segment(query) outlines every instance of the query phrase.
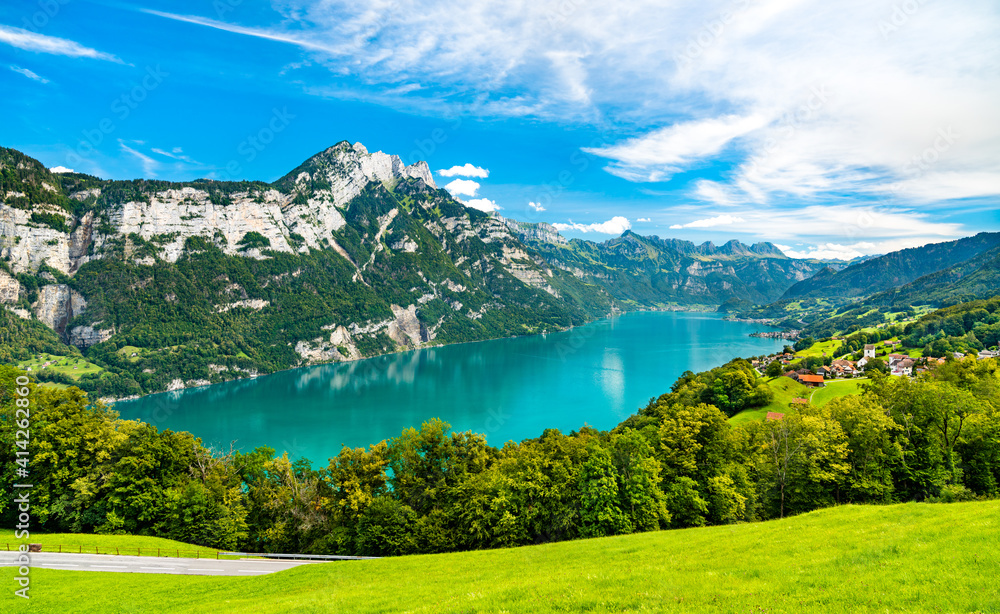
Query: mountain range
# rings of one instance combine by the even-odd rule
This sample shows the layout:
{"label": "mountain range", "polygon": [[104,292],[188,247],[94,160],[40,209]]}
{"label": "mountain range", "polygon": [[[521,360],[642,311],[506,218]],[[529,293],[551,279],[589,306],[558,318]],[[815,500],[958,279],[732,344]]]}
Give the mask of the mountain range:
{"label": "mountain range", "polygon": [[[814,292],[811,280],[853,275],[842,263],[788,258],[771,243],[713,245],[628,233],[601,243],[563,237],[549,224],[519,222],[467,207],[437,187],[426,163],[405,165],[400,158],[343,141],[315,155],[276,182],[199,180],[179,183],[154,180],[112,181],[75,173],[51,173],[43,164],[15,150],[0,148],[0,305],[0,362],[18,362],[42,352],[81,357],[102,370],[74,381],[88,390],[117,397],[216,382],[303,365],[356,359],[405,349],[561,329],[594,320],[616,310],[711,307],[726,303],[767,304],[790,292]],[[953,263],[943,254],[936,262]]]}

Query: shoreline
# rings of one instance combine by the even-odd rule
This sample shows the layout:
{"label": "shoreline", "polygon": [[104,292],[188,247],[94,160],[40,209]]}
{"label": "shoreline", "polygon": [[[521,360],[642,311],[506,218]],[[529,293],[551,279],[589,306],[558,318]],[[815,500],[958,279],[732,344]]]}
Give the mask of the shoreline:
{"label": "shoreline", "polygon": [[[550,331],[488,338],[484,339],[425,345],[417,348],[403,349],[365,357],[336,361],[291,366],[268,373],[262,373],[211,383],[160,391],[120,398],[110,397],[101,397],[96,399],[111,407],[118,403],[123,403],[158,395],[180,393],[196,390],[233,382],[238,382],[260,378],[294,370],[335,365],[346,364],[432,349],[516,338],[542,336],[550,334],[567,332],[630,314],[645,313],[684,313],[704,315],[709,314],[718,314],[718,312],[707,309],[697,309],[697,307],[708,307],[701,305],[694,305],[687,307],[647,308],[613,312],[584,323]],[[719,318],[725,322],[728,318]]]}

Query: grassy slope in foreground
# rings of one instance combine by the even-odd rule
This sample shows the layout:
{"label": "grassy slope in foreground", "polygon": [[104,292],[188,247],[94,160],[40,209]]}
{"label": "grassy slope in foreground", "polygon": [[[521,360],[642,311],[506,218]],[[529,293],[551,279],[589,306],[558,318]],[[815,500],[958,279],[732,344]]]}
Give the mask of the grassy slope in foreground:
{"label": "grassy slope in foreground", "polygon": [[[262,577],[218,578],[33,570],[30,609],[7,590],[0,593],[0,611],[9,612],[145,613],[204,612],[288,613],[393,612],[632,612],[647,611],[724,612],[1000,612],[1000,586],[995,577],[1000,565],[1000,501],[945,505],[912,503],[889,506],[842,506],[773,522],[658,532],[510,549],[314,565]],[[3,574],[10,586],[10,570]]]}

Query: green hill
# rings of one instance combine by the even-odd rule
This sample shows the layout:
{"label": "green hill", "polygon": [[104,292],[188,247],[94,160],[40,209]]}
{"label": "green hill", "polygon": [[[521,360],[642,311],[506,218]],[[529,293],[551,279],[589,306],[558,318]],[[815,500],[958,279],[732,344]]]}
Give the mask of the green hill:
{"label": "green hill", "polygon": [[1000,612],[1000,587],[994,574],[1000,566],[1000,501],[974,503],[841,506],[772,522],[669,531],[502,550],[419,556],[307,566],[263,577],[221,578],[33,570],[30,605],[4,590],[0,602],[4,612],[101,613],[180,612],[325,613],[428,612],[439,613],[512,612],[824,612]]}

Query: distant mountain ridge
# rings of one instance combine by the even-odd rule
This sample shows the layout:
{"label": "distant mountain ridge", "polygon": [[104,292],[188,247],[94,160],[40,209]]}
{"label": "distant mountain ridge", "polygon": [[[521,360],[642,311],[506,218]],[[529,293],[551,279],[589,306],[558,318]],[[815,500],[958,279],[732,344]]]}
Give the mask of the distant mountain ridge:
{"label": "distant mountain ridge", "polygon": [[971,237],[902,250],[867,260],[847,267],[839,271],[829,268],[821,270],[809,279],[794,284],[783,294],[782,299],[810,298],[858,298],[878,293],[890,288],[903,286],[920,278],[953,267],[1000,246],[1000,233],[983,232]]}

